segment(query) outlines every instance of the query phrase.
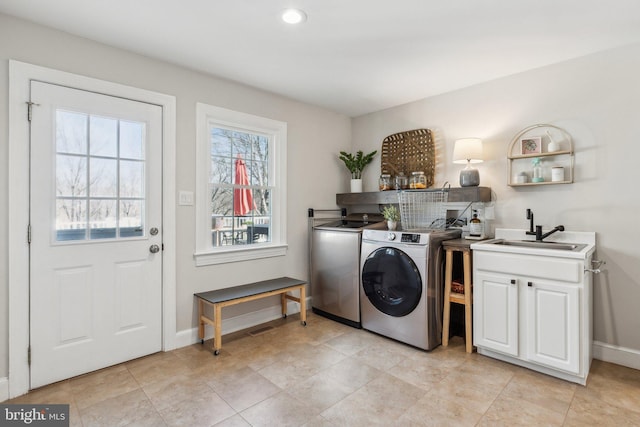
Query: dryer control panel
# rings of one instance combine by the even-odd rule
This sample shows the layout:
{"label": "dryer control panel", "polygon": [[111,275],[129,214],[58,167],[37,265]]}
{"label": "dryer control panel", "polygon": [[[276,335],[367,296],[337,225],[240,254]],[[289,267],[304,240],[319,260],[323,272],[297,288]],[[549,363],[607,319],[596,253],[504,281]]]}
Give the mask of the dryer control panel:
{"label": "dryer control panel", "polygon": [[402,233],[401,238],[401,242],[404,243],[420,243],[421,234],[416,234],[410,233],[412,234],[406,233]]}

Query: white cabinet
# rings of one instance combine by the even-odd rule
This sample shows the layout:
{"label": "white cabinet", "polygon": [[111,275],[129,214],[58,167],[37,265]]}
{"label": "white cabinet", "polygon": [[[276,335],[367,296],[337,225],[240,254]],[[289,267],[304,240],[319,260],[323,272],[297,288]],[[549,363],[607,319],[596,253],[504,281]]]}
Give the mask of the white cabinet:
{"label": "white cabinet", "polygon": [[474,259],[474,341],[479,353],[494,357],[585,385],[591,359],[591,277],[584,272],[585,263],[591,260],[555,257],[485,251],[474,245],[473,251]]}
{"label": "white cabinet", "polygon": [[514,356],[518,356],[518,287],[515,279],[511,279],[506,276],[477,272],[474,276],[474,318],[473,322],[474,328],[474,344],[479,347],[485,347]]}
{"label": "white cabinet", "polygon": [[525,291],[526,309],[527,354],[526,359],[537,363],[569,372],[579,375],[580,365],[580,287],[576,285],[567,285],[562,283],[537,280],[527,281],[527,287]]}

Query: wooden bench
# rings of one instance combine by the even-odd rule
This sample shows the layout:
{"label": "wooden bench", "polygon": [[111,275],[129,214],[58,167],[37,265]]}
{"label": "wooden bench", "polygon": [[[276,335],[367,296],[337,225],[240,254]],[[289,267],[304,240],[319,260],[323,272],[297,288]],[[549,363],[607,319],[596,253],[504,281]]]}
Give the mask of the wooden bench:
{"label": "wooden bench", "polygon": [[[280,294],[281,296],[282,315],[285,319],[287,315],[287,299],[300,303],[301,324],[306,327],[306,302],[305,291],[306,281],[285,277],[281,277],[240,286],[193,294],[198,299],[199,337],[204,344],[205,323],[214,327],[213,354],[218,355],[222,345],[221,339],[222,325],[222,308],[228,306]],[[212,319],[205,315],[205,306],[212,306],[214,315]],[[299,291],[299,298],[286,294],[294,291]]]}

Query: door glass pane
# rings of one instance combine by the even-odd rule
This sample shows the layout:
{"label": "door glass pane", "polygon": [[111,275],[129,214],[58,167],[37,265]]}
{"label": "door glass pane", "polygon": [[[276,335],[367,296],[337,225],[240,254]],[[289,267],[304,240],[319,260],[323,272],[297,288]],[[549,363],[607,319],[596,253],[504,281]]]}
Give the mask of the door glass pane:
{"label": "door glass pane", "polygon": [[117,218],[116,204],[116,200],[90,200],[90,239],[95,239],[116,238]]}
{"label": "door glass pane", "polygon": [[142,200],[123,200],[120,204],[120,219],[119,223],[120,229],[120,237],[138,237],[143,235],[143,215],[142,208],[143,204]]}
{"label": "door glass pane", "polygon": [[56,205],[56,241],[82,240],[86,240],[86,226],[87,222],[86,199],[58,199]]}
{"label": "door glass pane", "polygon": [[91,116],[90,121],[90,151],[91,155],[98,156],[115,157],[117,156],[118,134],[118,122],[116,119],[96,116]]}
{"label": "door glass pane", "polygon": [[90,197],[117,197],[117,159],[90,158]]}
{"label": "door glass pane", "polygon": [[74,156],[58,154],[56,157],[56,196],[75,197],[82,197],[87,195],[87,162],[86,157]]}
{"label": "door glass pane", "polygon": [[144,165],[142,162],[132,161],[123,161],[120,162],[120,197],[133,197],[135,198],[144,197],[144,183],[143,179],[144,173]]}
{"label": "door glass pane", "polygon": [[145,138],[145,123],[120,120],[116,118],[89,115],[81,113],[58,110],[56,114],[56,213],[56,241],[137,237],[144,236],[145,174],[144,150]]}
{"label": "door glass pane", "polygon": [[120,124],[120,158],[137,159],[144,159],[144,123],[137,122],[121,121]]}
{"label": "door glass pane", "polygon": [[72,112],[60,110],[56,111],[56,150],[60,153],[65,153],[86,154],[87,150],[87,137],[88,115],[83,113]]}

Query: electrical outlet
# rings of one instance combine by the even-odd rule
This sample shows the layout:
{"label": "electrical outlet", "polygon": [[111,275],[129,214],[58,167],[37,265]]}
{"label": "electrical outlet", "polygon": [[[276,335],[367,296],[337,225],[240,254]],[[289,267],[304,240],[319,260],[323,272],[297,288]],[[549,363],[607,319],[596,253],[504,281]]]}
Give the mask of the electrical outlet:
{"label": "electrical outlet", "polygon": [[485,219],[488,220],[495,220],[495,211],[494,206],[487,206],[486,205],[484,215],[485,213]]}

